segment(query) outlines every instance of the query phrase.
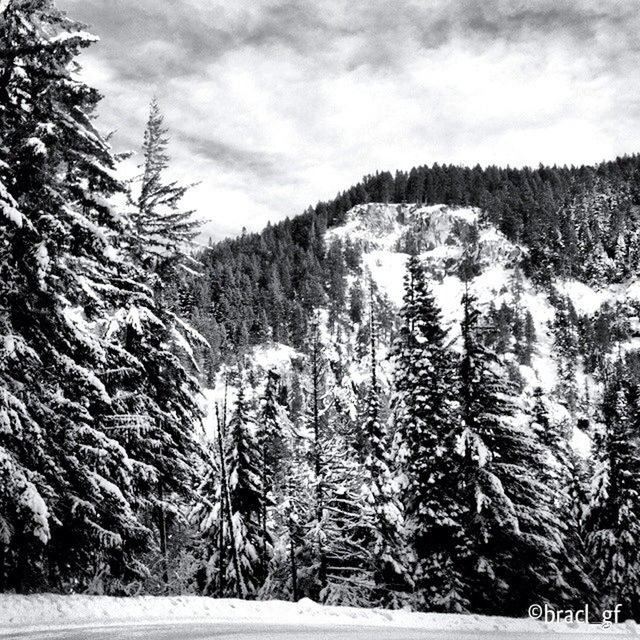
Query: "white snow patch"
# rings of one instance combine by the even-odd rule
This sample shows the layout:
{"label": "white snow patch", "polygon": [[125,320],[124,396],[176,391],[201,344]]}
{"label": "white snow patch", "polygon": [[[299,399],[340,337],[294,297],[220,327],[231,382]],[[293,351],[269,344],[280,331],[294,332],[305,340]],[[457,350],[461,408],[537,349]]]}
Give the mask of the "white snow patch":
{"label": "white snow patch", "polygon": [[72,32],[63,32],[49,39],[48,43],[63,43],[72,40],[78,40],[90,43],[95,43],[100,41],[100,37],[85,31],[76,31]]}
{"label": "white snow patch", "polygon": [[7,219],[18,227],[22,227],[23,221],[23,215],[18,211],[16,202],[13,198],[7,191],[4,185],[0,181],[0,213]]}
{"label": "white snow patch", "polygon": [[254,365],[267,371],[272,370],[280,371],[288,368],[292,360],[300,355],[295,349],[287,345],[277,343],[267,345],[260,345],[254,349],[251,358]]}
{"label": "white snow patch", "polygon": [[560,293],[570,298],[573,305],[579,314],[593,314],[601,308],[602,304],[612,297],[612,292],[608,289],[597,290],[581,282],[574,280],[556,281],[556,287]]}
{"label": "white snow patch", "polygon": [[49,517],[49,512],[44,500],[34,485],[27,481],[24,487],[19,500],[20,505],[27,511],[34,522],[33,535],[39,539],[43,544],[47,544],[50,540]]}
{"label": "white snow patch", "polygon": [[583,431],[574,425],[571,441],[570,439],[570,444],[577,453],[584,458],[588,458],[591,452],[592,444],[591,438]]}
{"label": "white snow patch", "polygon": [[402,253],[387,252],[382,250],[376,250],[363,255],[363,259],[365,267],[371,274],[374,280],[382,292],[384,292],[395,306],[400,307],[402,304],[404,292],[403,281],[407,261],[409,257],[408,254]]}
{"label": "white snow patch", "polygon": [[27,146],[31,147],[36,155],[47,155],[47,148],[43,141],[39,138],[34,136],[29,138],[26,142]]}
{"label": "white snow patch", "polygon": [[257,625],[263,626],[266,638],[272,625],[289,626],[295,629],[353,627],[378,629],[414,629],[432,633],[447,632],[449,637],[455,634],[482,634],[488,637],[511,637],[515,634],[535,634],[539,637],[552,637],[557,634],[573,634],[581,638],[638,634],[638,626],[632,621],[612,626],[605,631],[600,624],[569,623],[548,623],[535,620],[475,615],[426,613],[330,606],[323,606],[305,598],[296,603],[279,601],[248,601],[190,596],[121,598],[77,595],[66,596],[43,594],[30,596],[12,595],[0,595],[0,636],[31,633],[35,638],[37,633],[76,628],[120,626],[137,626],[178,623],[211,624],[213,630],[220,625],[238,625],[238,637],[249,628],[255,636]]}
{"label": "white snow patch", "polygon": [[[210,438],[214,437],[216,425],[215,416],[216,404],[219,408],[222,415],[225,405],[227,409],[227,420],[237,396],[237,389],[232,383],[226,384],[228,368],[223,366],[217,375],[214,388],[203,388],[203,408],[205,415],[203,422],[205,434]],[[300,356],[300,353],[290,346],[278,343],[272,343],[255,347],[246,357],[259,372],[275,371],[282,374],[286,373],[290,369],[291,361]],[[254,391],[259,397],[266,379],[266,374],[259,385]]]}
{"label": "white snow patch", "polygon": [[640,300],[640,280],[634,280],[633,282],[629,283],[626,289],[626,295],[628,299],[636,300]]}

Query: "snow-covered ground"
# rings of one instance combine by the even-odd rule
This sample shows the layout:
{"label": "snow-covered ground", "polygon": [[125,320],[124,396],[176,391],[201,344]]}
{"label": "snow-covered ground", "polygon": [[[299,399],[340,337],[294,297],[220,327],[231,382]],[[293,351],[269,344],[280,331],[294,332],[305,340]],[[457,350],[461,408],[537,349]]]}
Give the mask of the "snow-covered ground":
{"label": "snow-covered ground", "polygon": [[[62,596],[45,594],[29,596],[0,595],[0,638],[15,635],[22,638],[63,637],[81,638],[77,630],[92,629],[91,637],[129,637],[120,630],[118,636],[109,634],[109,628],[117,629],[146,627],[165,630],[162,634],[134,634],[138,637],[174,638],[165,631],[169,625],[178,625],[180,631],[174,636],[185,640],[190,637],[253,637],[259,636],[270,637],[270,630],[279,630],[278,637],[300,629],[300,637],[322,638],[338,629],[344,629],[343,638],[364,638],[363,631],[367,631],[369,637],[392,638],[416,637],[461,638],[515,638],[534,633],[537,638],[570,636],[579,638],[613,636],[634,636],[640,634],[640,627],[631,622],[614,625],[605,630],[601,624],[547,623],[530,619],[517,619],[471,615],[421,613],[322,606],[306,599],[296,603],[276,601],[258,602],[188,596],[115,598],[99,596]],[[211,636],[200,633],[206,624]],[[188,631],[190,627],[201,631],[191,636]],[[420,635],[405,634],[411,630],[418,630]],[[103,630],[103,635],[97,635],[95,630]]]}

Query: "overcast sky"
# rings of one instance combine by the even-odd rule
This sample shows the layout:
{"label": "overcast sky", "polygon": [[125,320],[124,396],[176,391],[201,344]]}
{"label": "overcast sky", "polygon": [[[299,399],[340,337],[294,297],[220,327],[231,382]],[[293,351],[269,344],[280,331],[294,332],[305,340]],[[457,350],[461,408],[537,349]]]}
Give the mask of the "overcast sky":
{"label": "overcast sky", "polygon": [[100,128],[117,131],[113,142],[118,150],[139,148],[150,98],[157,95],[172,135],[173,177],[202,184],[192,190],[189,202],[207,221],[207,232],[215,237],[238,233],[243,226],[256,230],[350,186],[366,173],[435,162],[477,164],[588,163],[640,150],[640,9],[637,1],[539,0],[533,1],[452,0],[411,2],[403,0],[232,0],[58,0],[58,5],[89,26],[102,40],[81,57],[86,79],[106,95],[100,110]]}

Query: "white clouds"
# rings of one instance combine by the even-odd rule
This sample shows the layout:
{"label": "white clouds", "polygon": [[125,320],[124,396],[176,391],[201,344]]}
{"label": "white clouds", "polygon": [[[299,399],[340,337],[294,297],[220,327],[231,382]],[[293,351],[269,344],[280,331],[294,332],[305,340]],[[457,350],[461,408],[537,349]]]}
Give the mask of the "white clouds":
{"label": "white clouds", "polygon": [[521,164],[591,162],[639,148],[640,110],[635,93],[640,73],[640,57],[635,39],[640,20],[633,2],[619,2],[606,11],[596,2],[559,0],[527,6],[514,1],[369,2],[273,0],[251,3],[164,0],[60,1],[74,15],[90,23],[103,40],[84,57],[86,78],[106,95],[101,111],[103,128],[118,129],[115,145],[126,148],[139,144],[151,95],[158,95],[173,137],[174,177],[201,184],[189,197],[214,235],[238,232],[243,225],[252,229],[300,211],[312,202],[333,196],[365,173],[434,162]]}

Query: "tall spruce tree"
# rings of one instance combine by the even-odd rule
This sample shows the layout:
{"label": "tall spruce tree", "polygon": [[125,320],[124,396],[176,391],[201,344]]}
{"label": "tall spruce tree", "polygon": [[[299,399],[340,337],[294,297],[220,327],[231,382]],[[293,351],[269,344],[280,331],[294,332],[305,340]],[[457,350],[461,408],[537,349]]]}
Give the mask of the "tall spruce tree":
{"label": "tall spruce tree", "polygon": [[467,566],[465,573],[470,591],[471,606],[475,610],[520,615],[526,608],[526,603],[541,599],[561,602],[576,595],[574,589],[565,583],[563,576],[567,554],[563,544],[562,526],[555,511],[557,493],[540,479],[540,472],[546,465],[545,450],[535,432],[523,423],[516,392],[497,357],[483,344],[480,313],[473,295],[467,291],[462,300],[464,315],[462,326],[463,352],[460,364],[460,388],[461,414],[464,430],[460,443],[460,452],[464,460],[461,478],[467,506],[465,527]]}
{"label": "tall spruce tree", "polygon": [[310,461],[313,475],[314,495],[314,518],[309,524],[308,536],[315,549],[315,571],[316,589],[313,594],[317,599],[327,586],[327,553],[326,544],[327,536],[324,530],[326,506],[326,496],[327,488],[325,451],[327,439],[327,396],[326,385],[327,367],[318,315],[312,319],[309,331],[310,342],[309,365],[309,388],[307,403],[308,407],[306,419],[310,442]]}
{"label": "tall spruce tree", "polygon": [[446,334],[441,325],[441,315],[428,284],[426,271],[419,258],[413,255],[407,262],[404,302],[401,312],[402,323],[393,347],[395,367],[395,389],[394,406],[400,463],[406,480],[402,496],[409,529],[416,555],[415,577],[418,608],[460,611],[467,606],[460,584],[461,579],[456,556],[461,534],[460,510],[457,499],[456,460],[455,450],[457,421],[454,400],[454,382],[453,354],[446,346]]}
{"label": "tall spruce tree", "polygon": [[242,379],[228,428],[226,461],[229,489],[229,505],[231,516],[231,527],[229,534],[234,538],[231,542],[237,555],[237,565],[231,564],[227,566],[227,582],[235,585],[242,597],[255,598],[265,577],[264,566],[261,561],[261,553],[271,553],[271,545],[261,526],[264,496],[261,484],[261,475],[260,452],[256,436],[256,424],[245,397]]}
{"label": "tall spruce tree", "polygon": [[202,478],[197,488],[198,498],[191,511],[188,518],[189,522],[197,532],[199,539],[198,548],[200,563],[196,576],[202,595],[224,597],[225,593],[224,577],[226,564],[226,559],[224,551],[225,539],[224,527],[226,526],[225,517],[223,484],[221,480],[222,470],[221,461],[214,442],[210,442],[204,447],[205,453],[203,459]]}
{"label": "tall spruce tree", "polygon": [[370,533],[365,539],[370,557],[371,572],[374,585],[371,595],[372,603],[394,608],[402,605],[413,586],[409,545],[407,545],[403,508],[397,492],[397,485],[390,453],[390,439],[382,419],[380,398],[382,391],[378,376],[377,333],[372,282],[370,284],[370,316],[369,320],[370,350],[370,376],[364,428],[365,434],[365,456],[363,474],[363,494],[365,502],[365,512],[362,516],[370,518]]}
{"label": "tall spruce tree", "polygon": [[120,421],[119,427],[127,433],[127,449],[156,472],[148,487],[149,497],[140,505],[154,521],[160,555],[160,591],[166,585],[169,560],[168,542],[173,521],[184,518],[194,485],[194,461],[201,453],[195,435],[199,431],[202,413],[197,400],[200,390],[196,377],[189,370],[199,369],[194,357],[194,346],[209,346],[204,338],[178,315],[179,302],[175,294],[176,283],[180,281],[180,267],[187,267],[193,260],[190,255],[190,243],[197,231],[198,223],[192,220],[191,213],[180,211],[178,206],[187,189],[162,180],[168,165],[166,132],[158,106],[154,100],[144,138],[144,172],[140,180],[140,190],[125,239],[128,253],[135,266],[144,271],[146,284],[151,293],[155,310],[148,312],[133,299],[128,308],[115,315],[109,327],[109,335],[120,341],[144,368],[144,375],[135,379],[126,375],[123,382],[128,384],[127,393],[119,396],[123,411],[127,411],[132,419]]}
{"label": "tall spruce tree", "polygon": [[602,608],[610,608],[619,604],[623,606],[622,616],[637,617],[640,613],[640,556],[638,544],[640,537],[640,493],[640,442],[638,434],[638,388],[630,383],[628,371],[622,362],[618,362],[606,385],[602,407],[602,424],[596,439],[596,466],[591,498],[586,521],[588,555],[592,569],[591,575],[598,589]]}
{"label": "tall spruce tree", "polygon": [[266,576],[270,555],[269,551],[271,535],[268,508],[276,505],[276,493],[286,485],[286,466],[288,453],[287,439],[291,434],[291,425],[286,410],[280,403],[278,397],[279,375],[274,371],[268,371],[266,384],[257,420],[257,443],[259,448],[260,464],[260,477],[262,492],[260,522],[263,545],[260,551],[263,572]]}
{"label": "tall spruce tree", "polygon": [[194,219],[193,211],[181,210],[181,203],[189,187],[180,185],[176,181],[167,182],[164,175],[169,167],[169,159],[167,148],[169,142],[168,130],[164,125],[164,119],[157,100],[152,99],[142,147],[144,159],[141,168],[143,172],[134,183],[137,193],[132,193],[131,198],[135,208],[132,217],[133,227],[131,239],[133,253],[149,272],[155,272],[165,276],[168,269],[175,269],[176,265],[196,264],[192,256],[192,242],[197,235],[200,222]]}
{"label": "tall spruce tree", "polygon": [[130,378],[145,376],[141,362],[104,331],[109,320],[133,301],[151,315],[155,304],[146,293],[141,272],[125,261],[117,246],[128,222],[106,203],[109,197],[123,188],[114,178],[115,159],[108,145],[91,122],[100,95],[75,77],[77,53],[95,40],[46,0],[12,0],[2,3],[0,25],[0,176],[3,223],[3,278],[0,284],[4,341],[1,405],[8,424],[1,437],[4,512],[3,555],[5,585],[17,590],[85,588],[97,574],[127,581],[146,573],[139,556],[150,546],[150,533],[138,517],[139,480],[151,471],[132,458],[117,427],[126,412],[119,402],[126,388],[115,380],[118,371]]}

